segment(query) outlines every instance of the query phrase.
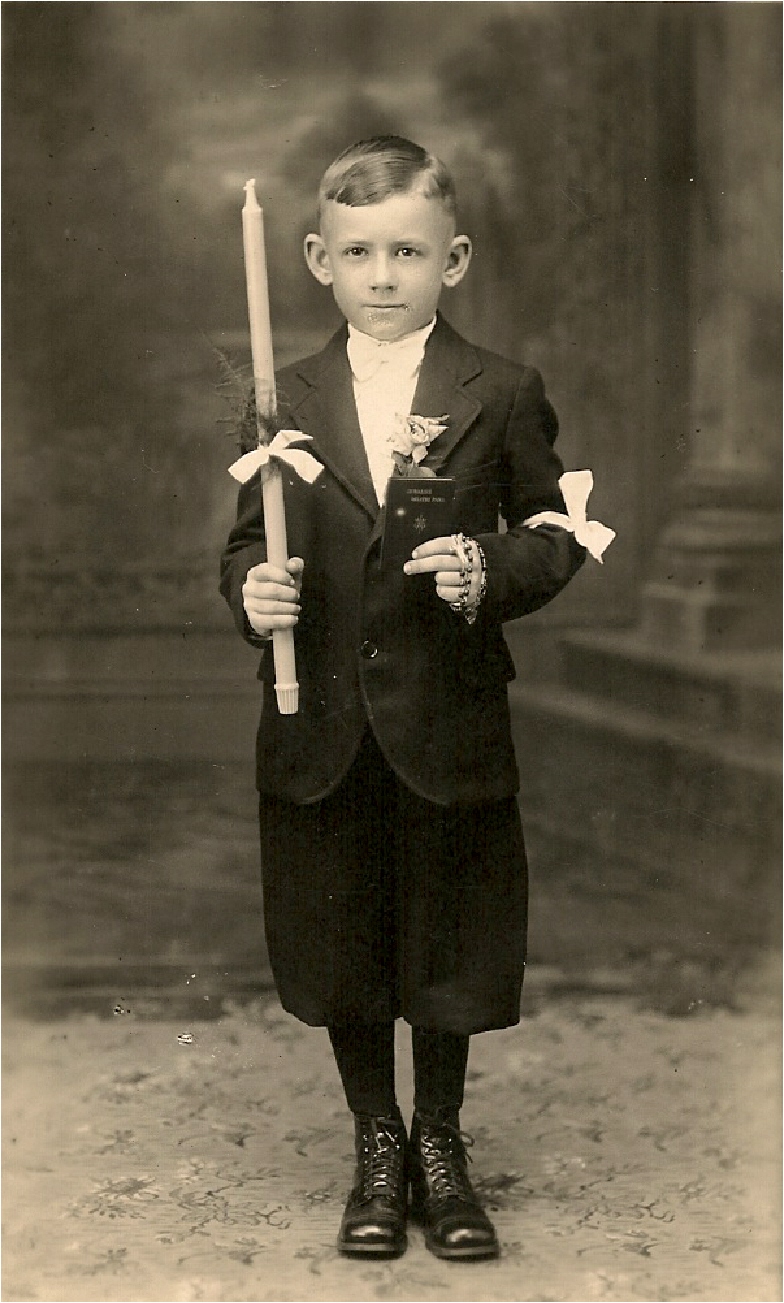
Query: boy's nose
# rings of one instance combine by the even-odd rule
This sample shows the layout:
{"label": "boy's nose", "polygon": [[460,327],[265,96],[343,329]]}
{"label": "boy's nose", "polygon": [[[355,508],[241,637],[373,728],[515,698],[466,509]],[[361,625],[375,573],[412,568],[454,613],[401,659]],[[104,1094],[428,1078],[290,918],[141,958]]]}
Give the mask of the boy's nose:
{"label": "boy's nose", "polygon": [[396,281],[393,262],[386,254],[380,253],[374,258],[371,268],[371,285],[374,290],[394,288]]}

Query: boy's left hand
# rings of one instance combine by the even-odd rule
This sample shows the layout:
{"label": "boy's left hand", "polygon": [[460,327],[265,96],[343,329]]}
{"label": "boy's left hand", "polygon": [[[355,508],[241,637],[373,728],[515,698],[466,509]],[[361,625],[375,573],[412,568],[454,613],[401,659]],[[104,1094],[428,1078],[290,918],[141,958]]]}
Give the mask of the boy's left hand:
{"label": "boy's left hand", "polygon": [[[412,552],[412,559],[405,563],[403,570],[408,575],[431,573],[435,574],[436,592],[439,597],[450,605],[456,603],[461,593],[460,562],[456,554],[450,537],[438,537],[420,545]],[[482,564],[476,543],[472,540],[465,540],[471,549],[473,561],[471,583],[467,596],[467,604],[472,607],[478,599],[482,576]]]}

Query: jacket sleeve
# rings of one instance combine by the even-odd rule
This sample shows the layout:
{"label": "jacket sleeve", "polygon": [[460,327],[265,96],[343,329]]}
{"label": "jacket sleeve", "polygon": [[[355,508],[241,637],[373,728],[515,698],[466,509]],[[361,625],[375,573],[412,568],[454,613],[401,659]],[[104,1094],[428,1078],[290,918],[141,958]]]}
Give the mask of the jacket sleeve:
{"label": "jacket sleeve", "polygon": [[241,485],[238,497],[237,518],[221,558],[220,569],[220,591],[230,607],[238,630],[244,639],[252,646],[261,649],[267,647],[267,640],[256,634],[246,617],[242,597],[242,587],[248,572],[252,567],[266,560],[267,552],[262,515],[260,479],[257,473],[246,483]]}
{"label": "jacket sleeve", "polygon": [[501,514],[506,524],[506,533],[481,534],[478,538],[486,559],[486,616],[504,621],[515,619],[541,608],[556,596],[584,563],[586,553],[568,531],[549,524],[527,529],[524,522],[542,510],[566,511],[558,483],[564,467],[553,446],[558,432],[557,416],[545,393],[540,372],[527,366],[521,376],[507,425],[501,471]]}

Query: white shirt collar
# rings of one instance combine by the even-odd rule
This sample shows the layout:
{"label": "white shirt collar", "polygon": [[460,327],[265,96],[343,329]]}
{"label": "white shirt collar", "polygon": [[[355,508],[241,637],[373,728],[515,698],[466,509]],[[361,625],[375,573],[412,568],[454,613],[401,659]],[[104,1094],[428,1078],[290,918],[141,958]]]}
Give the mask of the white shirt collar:
{"label": "white shirt collar", "polygon": [[436,316],[427,325],[395,341],[379,341],[348,325],[347,354],[354,378],[361,384],[370,379],[387,363],[413,374],[421,364],[426,343],[436,324]]}

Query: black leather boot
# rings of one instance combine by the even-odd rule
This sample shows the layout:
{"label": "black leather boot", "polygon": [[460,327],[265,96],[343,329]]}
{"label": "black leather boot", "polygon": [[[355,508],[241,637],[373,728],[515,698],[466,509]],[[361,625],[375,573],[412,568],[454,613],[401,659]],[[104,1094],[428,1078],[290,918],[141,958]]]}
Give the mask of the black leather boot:
{"label": "black leather boot", "polygon": [[355,1130],[357,1163],[354,1186],[349,1195],[338,1236],[338,1248],[341,1253],[355,1256],[398,1257],[407,1248],[406,1219],[408,1192],[407,1165],[407,1137],[403,1119],[355,1115]]}
{"label": "black leather boot", "polygon": [[415,1114],[411,1130],[409,1167],[412,1192],[412,1213],[424,1226],[426,1244],[429,1250],[441,1259],[482,1260],[498,1256],[499,1246],[495,1231],[472,1188],[467,1171],[468,1158],[455,1111],[443,1117],[427,1118]]}

